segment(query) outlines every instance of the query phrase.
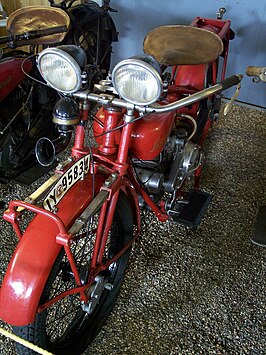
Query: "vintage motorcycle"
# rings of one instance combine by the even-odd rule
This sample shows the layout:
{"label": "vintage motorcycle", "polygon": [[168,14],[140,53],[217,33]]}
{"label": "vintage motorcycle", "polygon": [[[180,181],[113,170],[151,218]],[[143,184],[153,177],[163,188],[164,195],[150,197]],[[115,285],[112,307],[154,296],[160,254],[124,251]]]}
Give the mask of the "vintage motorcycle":
{"label": "vintage motorcycle", "polygon": [[[56,91],[51,88],[31,79],[31,77],[38,78],[38,72],[35,62],[35,55],[42,49],[48,46],[54,46],[59,43],[74,44],[82,47],[85,51],[87,59],[87,65],[84,72],[87,76],[86,83],[88,88],[92,88],[94,84],[107,75],[109,69],[112,46],[112,42],[117,40],[117,33],[109,11],[115,11],[109,7],[110,0],[105,0],[102,7],[92,1],[86,1],[85,4],[74,5],[74,1],[64,0],[57,4],[50,0],[51,7],[31,6],[22,8],[12,13],[7,20],[8,36],[0,37],[0,44],[6,46],[1,48],[0,59],[0,108],[1,112],[0,129],[0,182],[4,183],[12,180],[24,184],[29,184],[45,172],[54,166],[55,155],[65,149],[70,142],[71,130],[58,130],[52,119],[52,110],[59,97]],[[30,46],[28,50],[23,50],[24,46]]]}
{"label": "vintage motorcycle", "polygon": [[[58,165],[53,176],[23,201],[11,201],[8,209],[4,214],[4,219],[12,224],[19,241],[4,277],[0,293],[0,318],[13,325],[16,334],[56,354],[81,354],[97,335],[115,303],[123,280],[132,244],[138,237],[141,225],[139,208],[146,208],[155,214],[162,223],[170,219],[192,228],[198,225],[210,200],[210,195],[198,189],[203,161],[202,146],[212,123],[218,116],[222,91],[240,83],[242,75],[235,75],[224,79],[228,53],[229,40],[234,37],[228,20],[221,19],[225,9],[220,9],[217,19],[197,17],[189,26],[172,25],[159,27],[147,34],[144,41],[144,54],[121,61],[114,67],[112,74],[95,86],[95,91],[83,90],[82,75],[85,64],[85,55],[80,48],[73,46],[62,46],[44,49],[38,56],[38,67],[47,84],[64,94],[56,104],[53,114],[58,126],[75,127],[75,138],[70,157]],[[221,81],[217,83],[219,58],[221,63]],[[20,344],[16,347],[20,354],[25,353],[25,349]],[[30,214],[33,218],[27,223]]]}
{"label": "vintage motorcycle", "polygon": [[[259,209],[256,218],[254,225],[254,228],[250,238],[253,244],[258,245],[256,246],[266,247],[266,205],[262,205]],[[247,76],[252,76],[255,83],[262,81],[262,82],[266,82],[266,67],[253,66],[249,66],[246,68],[246,72]]]}

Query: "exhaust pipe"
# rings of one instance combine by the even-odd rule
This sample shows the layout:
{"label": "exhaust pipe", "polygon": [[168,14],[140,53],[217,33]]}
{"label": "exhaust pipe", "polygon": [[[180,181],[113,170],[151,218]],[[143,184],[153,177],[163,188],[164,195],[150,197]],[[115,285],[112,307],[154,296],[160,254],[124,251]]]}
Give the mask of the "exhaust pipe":
{"label": "exhaust pipe", "polygon": [[39,164],[43,166],[48,166],[52,164],[54,162],[56,154],[56,151],[54,143],[49,139],[45,137],[43,137],[38,140],[35,146],[35,152],[36,158]]}
{"label": "exhaust pipe", "polygon": [[59,137],[53,140],[53,141],[45,137],[40,138],[37,142],[35,146],[35,155],[38,162],[40,164],[43,166],[50,166],[55,160],[56,155],[62,151],[67,147],[71,140],[72,135],[72,131],[70,130],[68,131],[61,131]]}
{"label": "exhaust pipe", "polygon": [[54,162],[56,154],[64,150],[68,145],[71,139],[73,127],[74,126],[79,123],[79,109],[77,103],[73,99],[67,98],[61,98],[56,104],[53,111],[53,122],[58,126],[59,137],[52,141],[45,137],[39,139],[36,144],[35,149],[35,154],[38,162],[43,166],[50,166]]}

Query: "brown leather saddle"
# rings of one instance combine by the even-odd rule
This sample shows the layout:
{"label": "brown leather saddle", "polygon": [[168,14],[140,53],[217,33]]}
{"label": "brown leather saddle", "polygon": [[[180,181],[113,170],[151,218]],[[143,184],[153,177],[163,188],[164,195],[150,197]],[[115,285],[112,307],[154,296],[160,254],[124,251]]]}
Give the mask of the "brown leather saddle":
{"label": "brown leather saddle", "polygon": [[[66,26],[68,29],[70,25],[70,20],[68,14],[61,9],[43,6],[28,6],[19,9],[15,11],[8,17],[7,24],[7,29],[9,33],[13,35],[25,33],[29,31],[48,29],[53,28],[51,27]],[[43,44],[47,45],[61,42],[64,38],[67,32],[63,32],[41,37],[42,38],[31,39],[27,40],[26,44],[28,45]]]}
{"label": "brown leather saddle", "polygon": [[178,25],[171,25],[167,26],[162,26],[154,29],[147,34],[144,40],[143,47],[146,54],[152,55],[157,59],[159,63],[167,66],[178,65],[204,64],[216,60],[223,50],[223,43],[219,36],[212,32],[197,27]]}

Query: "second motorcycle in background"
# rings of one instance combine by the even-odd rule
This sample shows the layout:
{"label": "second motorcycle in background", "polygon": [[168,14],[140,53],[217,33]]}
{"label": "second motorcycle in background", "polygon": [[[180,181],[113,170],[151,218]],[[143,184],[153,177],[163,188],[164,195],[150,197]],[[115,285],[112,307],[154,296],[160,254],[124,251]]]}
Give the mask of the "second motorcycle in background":
{"label": "second motorcycle in background", "polygon": [[85,50],[87,64],[84,70],[86,88],[92,89],[94,84],[105,77],[109,71],[113,40],[118,41],[118,34],[109,12],[116,11],[109,7],[110,0],[104,0],[102,8],[93,1],[86,1],[82,4],[75,5],[76,1],[63,0],[59,3],[49,0],[51,7],[46,6],[30,6],[24,7],[10,14],[7,20],[7,27],[8,35],[0,38],[1,47],[0,52],[0,108],[1,112],[0,125],[0,184],[12,180],[19,183],[28,185],[44,173],[54,167],[55,156],[68,146],[72,134],[71,130],[66,130],[61,126],[59,131],[53,120],[53,108],[59,97],[55,90],[34,79],[42,81],[37,69],[35,57],[42,49],[60,44],[79,46]]}

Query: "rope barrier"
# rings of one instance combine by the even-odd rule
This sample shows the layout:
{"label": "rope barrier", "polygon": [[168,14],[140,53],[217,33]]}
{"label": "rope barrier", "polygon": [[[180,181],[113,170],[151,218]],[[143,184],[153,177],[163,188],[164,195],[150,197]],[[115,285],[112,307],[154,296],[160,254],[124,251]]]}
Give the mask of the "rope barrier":
{"label": "rope barrier", "polygon": [[11,333],[0,327],[0,334],[4,335],[5,337],[9,338],[28,348],[42,355],[53,355],[53,354],[33,344],[32,343],[21,338],[12,333]]}

